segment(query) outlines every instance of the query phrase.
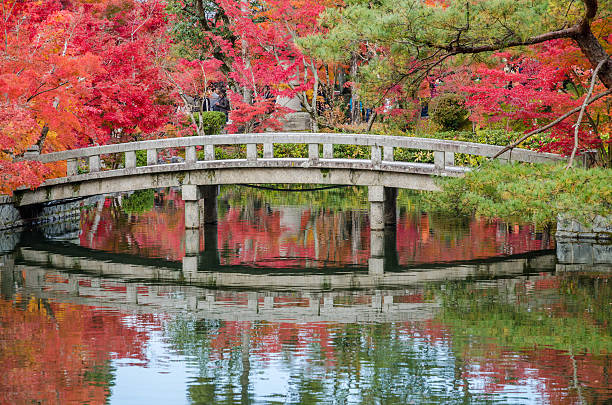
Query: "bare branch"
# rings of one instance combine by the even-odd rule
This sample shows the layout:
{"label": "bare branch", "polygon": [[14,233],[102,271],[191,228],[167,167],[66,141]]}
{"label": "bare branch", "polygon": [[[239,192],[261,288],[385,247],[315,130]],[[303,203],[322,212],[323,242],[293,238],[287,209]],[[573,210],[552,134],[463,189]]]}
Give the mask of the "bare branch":
{"label": "bare branch", "polygon": [[69,83],[69,81],[65,81],[52,88],[38,92],[29,97],[26,101],[27,102],[31,101],[31,100],[37,96],[42,94],[48,92],[55,90]]}
{"label": "bare branch", "polygon": [[573,161],[575,157],[578,147],[578,135],[580,126],[582,122],[583,116],[589,100],[593,91],[597,77],[598,72],[606,61],[607,60],[603,60],[599,62],[599,63],[593,73],[591,82],[589,90],[587,94],[581,107],[578,119],[575,125],[574,136],[574,147],[566,168],[572,167]]}

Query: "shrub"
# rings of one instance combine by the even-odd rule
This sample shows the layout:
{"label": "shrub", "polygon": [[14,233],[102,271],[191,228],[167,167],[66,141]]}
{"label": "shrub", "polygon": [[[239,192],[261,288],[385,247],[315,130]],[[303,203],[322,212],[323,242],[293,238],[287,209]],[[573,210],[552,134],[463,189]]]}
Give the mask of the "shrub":
{"label": "shrub", "polygon": [[453,93],[445,93],[432,100],[429,106],[429,111],[432,121],[441,126],[445,130],[456,130],[462,127],[466,123],[469,112],[465,105],[465,100],[461,95]]}
{"label": "shrub", "polygon": [[[224,113],[216,111],[207,111],[202,113],[202,127],[204,134],[209,135],[219,134],[225,125],[226,121],[226,117]],[[196,122],[199,123],[200,113],[193,113],[193,116]],[[189,119],[189,124],[191,124],[191,119]]]}
{"label": "shrub", "polygon": [[136,154],[136,165],[139,166],[147,166],[147,151],[145,150],[138,150],[134,153]]}
{"label": "shrub", "polygon": [[531,164],[503,164],[499,162],[489,162],[476,171],[469,172],[462,178],[439,179],[443,192],[428,195],[429,210],[445,212],[451,215],[460,214],[476,214],[491,218],[495,217],[507,220],[519,219],[540,224],[554,223],[558,215],[562,213],[579,219],[596,214],[606,216],[612,214],[612,190],[611,173],[610,169],[579,169],[565,170],[563,165]]}

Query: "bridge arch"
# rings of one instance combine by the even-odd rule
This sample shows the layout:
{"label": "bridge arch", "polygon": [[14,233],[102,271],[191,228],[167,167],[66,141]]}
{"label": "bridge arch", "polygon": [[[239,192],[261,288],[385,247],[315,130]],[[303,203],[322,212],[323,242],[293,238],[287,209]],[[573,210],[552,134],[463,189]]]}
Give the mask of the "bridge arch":
{"label": "bridge arch", "polygon": [[[442,176],[461,176],[471,169],[455,165],[455,153],[492,157],[502,150],[501,146],[425,138],[363,134],[263,133],[172,138],[92,147],[45,154],[27,153],[25,158],[45,163],[66,161],[66,176],[48,180],[35,190],[18,190],[15,194],[15,206],[24,206],[71,198],[152,188],[179,186],[183,188],[187,227],[198,227],[200,223],[198,200],[202,199],[210,214],[216,210],[216,186],[223,184],[263,184],[270,183],[348,185],[369,186],[372,229],[383,229],[385,222],[394,222],[396,188],[436,190],[435,178]],[[562,156],[515,148],[499,156],[500,160],[538,163],[565,160]],[[434,152],[434,164],[393,161],[396,147]],[[355,145],[369,148],[369,159],[348,159],[335,156],[334,145]],[[308,157],[274,157],[275,144],[308,144]],[[215,159],[216,145],[246,145],[246,157],[242,159]],[[184,150],[184,161],[176,163],[162,163],[158,161],[158,152],[167,149]],[[101,164],[103,155],[123,154],[123,168],[104,171]],[[137,166],[136,151],[146,151],[147,163],[143,166]],[[79,173],[79,163],[82,159],[87,161],[87,173]],[[198,159],[197,148],[203,149],[203,160]]]}

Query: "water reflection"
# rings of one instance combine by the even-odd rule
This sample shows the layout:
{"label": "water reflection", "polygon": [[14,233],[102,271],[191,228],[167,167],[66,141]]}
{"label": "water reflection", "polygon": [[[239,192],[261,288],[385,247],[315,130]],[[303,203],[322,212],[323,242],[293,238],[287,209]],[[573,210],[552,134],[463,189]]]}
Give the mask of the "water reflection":
{"label": "water reflection", "polygon": [[[265,290],[216,288],[180,283],[154,283],[58,269],[32,262],[25,254],[2,267],[2,352],[3,383],[4,402],[18,403],[27,398],[44,400],[57,391],[63,403],[101,403],[122,393],[112,388],[127,370],[145,367],[159,374],[173,372],[171,357],[182,364],[184,399],[192,403],[408,403],[475,402],[524,403],[595,402],[612,399],[608,370],[611,365],[610,308],[612,293],[610,278],[592,274],[527,272],[506,266],[506,271],[464,279],[418,282],[390,289],[340,290]],[[157,398],[147,396],[147,380],[135,379],[130,387],[153,404]]]}
{"label": "water reflection", "polygon": [[[127,197],[109,198],[84,211],[81,220],[81,232],[78,242],[80,246],[116,253],[128,253],[143,257],[163,258],[170,261],[182,261],[187,249],[211,252],[218,249],[218,262],[222,265],[245,265],[266,268],[319,268],[369,265],[371,239],[368,215],[366,208],[345,208],[342,202],[349,196],[356,200],[355,205],[363,205],[367,201],[362,189],[337,191],[339,200],[324,199],[322,204],[291,205],[286,202],[287,194],[228,188],[221,189],[217,229],[205,235],[203,226],[197,235],[193,233],[185,234],[184,219],[184,204],[177,190],[144,191]],[[531,225],[509,226],[501,222],[482,219],[460,220],[429,215],[401,204],[397,230],[386,237],[390,260],[401,266],[428,263],[453,262],[524,253],[531,251],[555,248],[547,233],[536,233]]]}
{"label": "water reflection", "polygon": [[[322,208],[290,201],[269,203],[232,190],[221,200],[218,226],[185,233],[179,197],[171,190],[127,200],[105,199],[83,213],[77,241],[50,241],[28,233],[14,251],[0,258],[0,403],[146,403],[237,404],[574,403],[603,403],[612,399],[609,371],[612,366],[612,278],[606,273],[566,272],[558,263],[550,241],[527,226],[517,227],[482,221],[445,221],[408,208],[401,212],[397,233],[369,232],[366,211],[345,206]],[[196,258],[196,267],[185,269],[190,258]]]}

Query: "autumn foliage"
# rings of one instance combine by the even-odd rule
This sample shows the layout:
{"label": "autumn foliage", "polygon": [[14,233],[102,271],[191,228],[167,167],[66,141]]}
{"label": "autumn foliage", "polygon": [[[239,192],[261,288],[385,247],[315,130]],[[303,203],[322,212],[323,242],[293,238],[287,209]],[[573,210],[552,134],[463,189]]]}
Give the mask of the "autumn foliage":
{"label": "autumn foliage", "polygon": [[38,145],[42,153],[107,143],[114,138],[125,140],[127,135],[141,132],[148,133],[154,132],[166,122],[168,113],[172,111],[157,63],[166,54],[169,43],[165,35],[167,21],[163,3],[155,1],[101,1],[91,2],[46,0],[9,2],[3,7],[0,55],[0,86],[2,93],[0,116],[0,193],[6,193],[20,186],[34,187],[47,177],[62,171],[62,167],[46,168],[39,164],[18,162],[28,147]]}

